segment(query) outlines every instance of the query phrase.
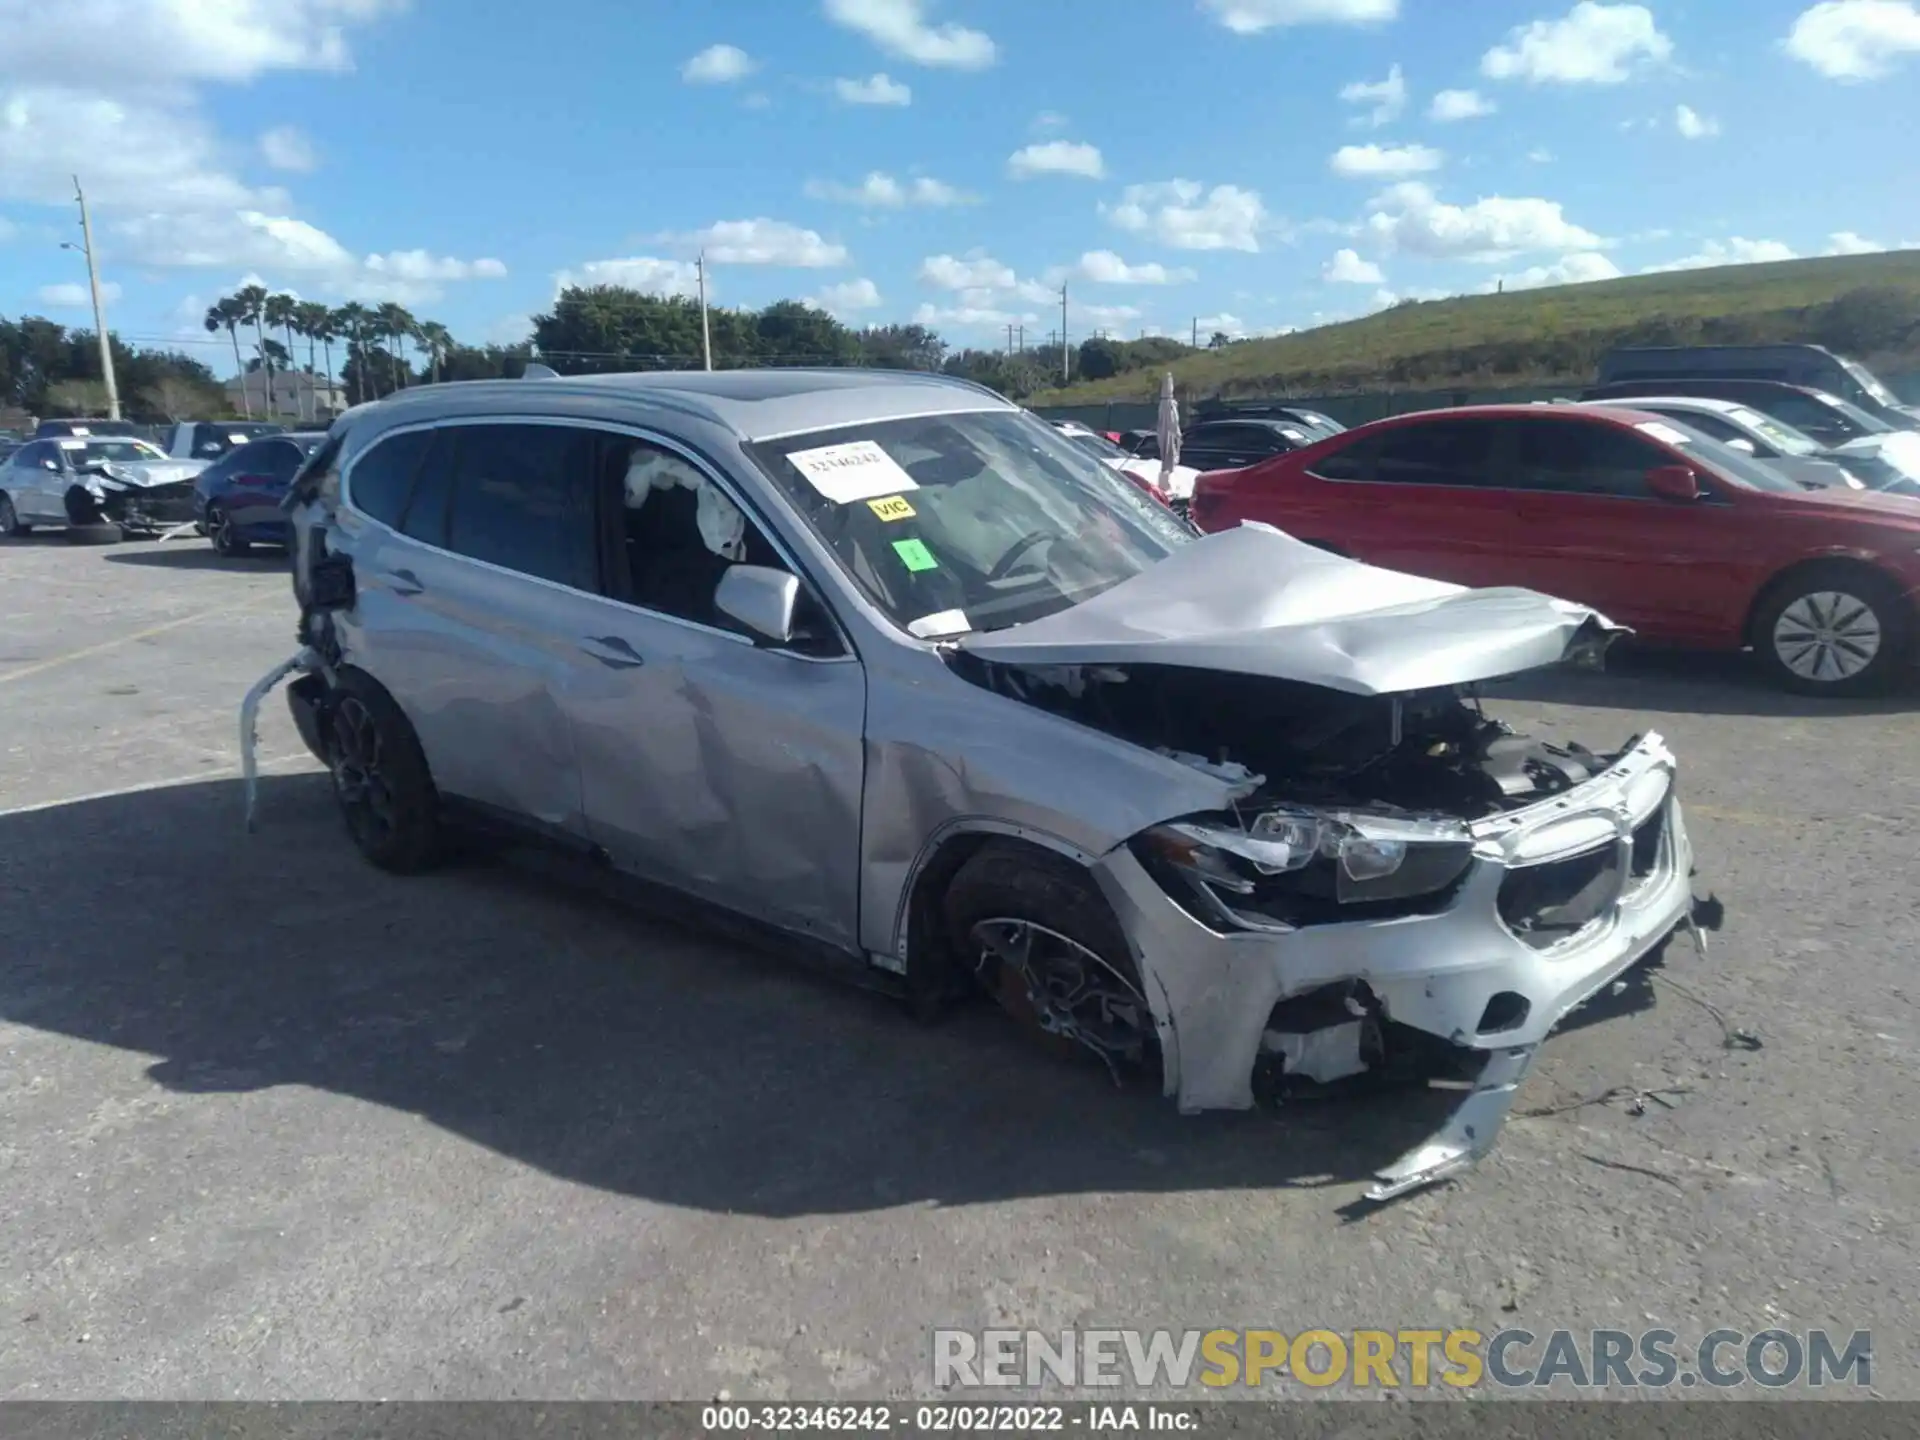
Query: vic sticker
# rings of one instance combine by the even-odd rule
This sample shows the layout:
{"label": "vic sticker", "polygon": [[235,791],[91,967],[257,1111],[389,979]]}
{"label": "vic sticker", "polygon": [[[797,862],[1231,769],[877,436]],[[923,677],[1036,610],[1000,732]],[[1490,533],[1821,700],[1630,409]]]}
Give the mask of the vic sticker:
{"label": "vic sticker", "polygon": [[790,453],[787,459],[827,499],[841,505],[890,496],[919,488],[915,480],[875,441],[861,441]]}
{"label": "vic sticker", "polygon": [[915,517],[916,513],[910,503],[899,495],[884,498],[868,500],[867,505],[882,522],[892,522]]}

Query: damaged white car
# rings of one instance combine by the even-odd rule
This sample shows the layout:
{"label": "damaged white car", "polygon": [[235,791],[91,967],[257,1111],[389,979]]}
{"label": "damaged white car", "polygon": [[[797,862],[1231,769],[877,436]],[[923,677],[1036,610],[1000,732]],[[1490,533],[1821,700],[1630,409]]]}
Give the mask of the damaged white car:
{"label": "damaged white car", "polygon": [[981,987],[1036,1030],[1077,1043],[1113,1067],[1150,1067],[1182,1109],[1237,1108],[1378,1074],[1466,1081],[1467,1095],[1441,1134],[1379,1173],[1380,1199],[1450,1175],[1488,1149],[1541,1042],[1562,1018],[1695,919],[1692,854],[1674,791],[1674,758],[1654,734],[1595,751],[1526,739],[1480,712],[1476,683],[1602,653],[1617,631],[1592,611],[1525,590],[1472,590],[1362,566],[1258,525],[1198,538],[1134,486],[1041,421],[965,381],[899,373],[757,371],[484,382],[411,391],[342,416],[289,493],[300,650],[249,693],[240,718],[248,766],[259,700],[285,676],[300,734],[329,768],[349,834],[373,863],[402,872],[432,864],[453,825],[506,826],[772,927],[790,944],[929,1009]]}
{"label": "damaged white car", "polygon": [[61,527],[74,543],[111,544],[123,538],[159,536],[194,519],[194,479],[208,464],[203,460],[174,460],[146,441],[123,437],[75,436],[36,440],[15,451],[0,468],[0,535],[23,535],[38,527]]}

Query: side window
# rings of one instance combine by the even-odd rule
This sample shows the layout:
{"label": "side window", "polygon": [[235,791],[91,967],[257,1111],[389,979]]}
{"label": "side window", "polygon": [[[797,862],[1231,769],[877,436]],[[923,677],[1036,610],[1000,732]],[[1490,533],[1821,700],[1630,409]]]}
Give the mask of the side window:
{"label": "side window", "polygon": [[1803,395],[1791,392],[1780,395],[1771,407],[1771,413],[1787,423],[1800,428],[1831,428],[1834,419],[1825,407]]}
{"label": "side window", "polygon": [[269,443],[266,447],[264,472],[277,482],[289,482],[297,470],[303,457],[295,444],[283,441]]}
{"label": "side window", "polygon": [[56,458],[55,447],[45,442],[33,442],[23,447],[14,458],[14,465],[24,469],[43,469],[45,460]]}
{"label": "side window", "polygon": [[593,432],[573,426],[526,424],[460,426],[448,544],[457,553],[531,576],[586,590],[597,587],[596,545],[591,483],[597,438]]}
{"label": "side window", "polygon": [[1635,498],[1648,496],[1644,474],[1655,466],[1677,463],[1668,453],[1644,439],[1608,424],[1568,419],[1518,421],[1518,448],[1515,471],[1521,489]]}
{"label": "side window", "polygon": [[347,477],[348,498],[355,507],[384,524],[397,529],[415,473],[433,437],[431,431],[412,431],[379,440],[355,461]]}
{"label": "side window", "polygon": [[461,432],[453,427],[432,432],[431,443],[415,474],[411,491],[401,515],[398,528],[410,537],[441,548],[449,546],[448,530],[454,489],[454,479]]}
{"label": "side window", "polygon": [[739,628],[715,609],[714,599],[720,579],[731,565],[741,563],[784,569],[788,567],[761,531],[721,488],[711,483],[702,470],[676,454],[627,436],[603,435],[605,488],[620,506],[619,547],[623,557],[611,578],[618,598],[677,618],[728,629]]}
{"label": "side window", "polygon": [[1380,433],[1363,437],[1315,461],[1308,472],[1322,479],[1340,481],[1372,481],[1375,477],[1375,467],[1386,437]]}
{"label": "side window", "polygon": [[1383,432],[1372,479],[1380,483],[1483,487],[1498,483],[1492,472],[1493,447],[1497,432],[1491,421],[1441,420],[1432,422],[1399,426]]}

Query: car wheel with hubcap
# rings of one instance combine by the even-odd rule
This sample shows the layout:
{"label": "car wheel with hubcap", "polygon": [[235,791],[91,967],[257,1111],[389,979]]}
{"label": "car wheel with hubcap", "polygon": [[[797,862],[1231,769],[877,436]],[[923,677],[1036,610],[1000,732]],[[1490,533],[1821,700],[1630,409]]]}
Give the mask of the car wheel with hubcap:
{"label": "car wheel with hubcap", "polygon": [[1752,639],[1763,663],[1781,686],[1801,694],[1833,696],[1865,695],[1884,688],[1910,651],[1914,622],[1911,608],[1892,581],[1863,565],[1825,565],[1812,567],[1777,587],[1756,613]]}

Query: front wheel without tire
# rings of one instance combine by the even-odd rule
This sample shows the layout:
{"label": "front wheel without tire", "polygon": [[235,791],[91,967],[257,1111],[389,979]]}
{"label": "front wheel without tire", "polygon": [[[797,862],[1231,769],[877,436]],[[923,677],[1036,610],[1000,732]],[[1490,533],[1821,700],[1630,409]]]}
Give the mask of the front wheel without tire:
{"label": "front wheel without tire", "polygon": [[1815,566],[1778,587],[1756,613],[1752,639],[1762,662],[1776,683],[1799,694],[1839,697],[1872,694],[1886,687],[1910,651],[1914,627],[1913,611],[1892,581],[1861,565]]}
{"label": "front wheel without tire", "polygon": [[951,944],[1002,1008],[1057,1049],[1087,1049],[1100,1057],[1113,1073],[1158,1065],[1156,1026],[1129,947],[1108,905],[1084,869],[1062,857],[1035,848],[995,841],[987,844],[961,867],[948,888],[944,908]]}
{"label": "front wheel without tire", "polygon": [[32,527],[21,522],[10,495],[0,492],[0,537],[9,538],[23,537],[31,533]]}
{"label": "front wheel without tire", "polygon": [[365,858],[377,866],[396,873],[414,873],[431,867],[443,854],[438,797],[416,732],[391,696],[374,682],[353,672],[345,673],[329,704],[328,754],[334,792],[350,835]]}
{"label": "front wheel without tire", "polygon": [[87,546],[102,546],[118,544],[125,537],[119,524],[109,522],[84,524],[70,524],[66,527],[65,536],[69,544]]}

